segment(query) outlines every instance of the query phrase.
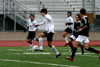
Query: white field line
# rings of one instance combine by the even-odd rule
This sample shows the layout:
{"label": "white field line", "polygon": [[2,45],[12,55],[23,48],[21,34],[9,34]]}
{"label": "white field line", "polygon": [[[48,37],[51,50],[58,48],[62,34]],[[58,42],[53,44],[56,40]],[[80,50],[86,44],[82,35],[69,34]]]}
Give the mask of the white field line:
{"label": "white field line", "polygon": [[[7,49],[10,51],[25,51],[25,50],[13,49]],[[62,50],[66,50],[66,51],[70,49],[59,49]],[[44,51],[47,50],[51,50],[49,49],[44,49]],[[25,49],[28,50],[30,49]]]}
{"label": "white field line", "polygon": [[13,49],[7,49],[10,51],[23,51],[25,50]]}
{"label": "white field line", "polygon": [[96,57],[100,58],[98,56],[86,55],[82,55],[85,56],[94,57],[98,58]]}
{"label": "white field line", "polygon": [[[68,54],[68,55],[72,53],[66,52],[60,54],[65,54],[63,55]],[[94,53],[84,53],[84,55],[89,55]],[[77,52],[76,55],[81,55],[81,52]]]}
{"label": "white field line", "polygon": [[27,61],[16,60],[6,59],[0,59],[0,61],[12,62],[23,63],[28,63],[33,64],[46,65],[54,66],[61,67],[80,67],[78,66],[74,66],[68,65],[58,64],[46,63],[37,62]]}
{"label": "white field line", "polygon": [[38,54],[44,55],[48,55],[52,54],[47,52],[47,53],[42,52],[44,53],[22,53],[25,54],[36,54],[37,55]]}

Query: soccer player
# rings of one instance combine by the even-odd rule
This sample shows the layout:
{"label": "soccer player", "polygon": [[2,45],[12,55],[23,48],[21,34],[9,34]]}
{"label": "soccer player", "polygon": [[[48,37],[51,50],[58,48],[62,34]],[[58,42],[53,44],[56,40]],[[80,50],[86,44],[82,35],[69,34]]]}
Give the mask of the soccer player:
{"label": "soccer player", "polygon": [[32,46],[33,48],[32,41],[35,37],[36,39],[36,33],[38,30],[38,28],[34,26],[38,23],[37,22],[34,18],[35,18],[35,15],[34,14],[30,14],[30,19],[28,19],[28,22],[26,27],[24,28],[27,29],[28,29],[29,33],[28,32],[27,43],[31,44],[30,45],[30,52],[32,52]]}
{"label": "soccer player", "polygon": [[85,49],[91,52],[97,53],[99,56],[99,60],[100,58],[100,51],[99,51],[88,46],[89,40],[88,38],[89,34],[89,26],[88,17],[86,15],[86,11],[83,7],[80,11],[80,15],[82,18],[81,22],[82,24],[81,28],[78,29],[79,34],[74,44],[74,45],[71,57],[67,57],[65,58],[71,61],[74,61],[74,57],[76,53],[77,49],[77,45],[81,42],[84,42],[84,45],[83,45]]}
{"label": "soccer player", "polygon": [[[74,17],[76,17],[76,22],[74,22],[74,29],[71,36],[70,37],[68,43],[71,48],[71,52],[73,48],[72,40],[73,41],[75,41],[79,34],[78,30],[81,26],[81,18],[79,14],[78,14]],[[83,56],[84,53],[84,49],[82,45],[80,45],[82,53]],[[82,44],[81,42],[80,44]]]}
{"label": "soccer player", "polygon": [[68,39],[66,35],[69,33],[71,34],[73,29],[74,22],[72,16],[70,15],[72,15],[70,11],[68,11],[67,14],[68,18],[66,20],[66,24],[65,22],[66,28],[63,33],[63,37],[66,43],[67,46],[68,43]]}
{"label": "soccer player", "polygon": [[45,24],[46,26],[46,31],[42,33],[39,34],[39,40],[40,46],[40,50],[43,51],[43,37],[47,37],[48,45],[56,54],[56,58],[60,56],[61,55],[55,47],[56,46],[52,45],[52,43],[54,32],[54,23],[52,17],[47,13],[47,9],[43,8],[43,10],[42,8],[40,12],[41,14],[44,18],[43,22],[40,23],[35,26],[39,26]]}

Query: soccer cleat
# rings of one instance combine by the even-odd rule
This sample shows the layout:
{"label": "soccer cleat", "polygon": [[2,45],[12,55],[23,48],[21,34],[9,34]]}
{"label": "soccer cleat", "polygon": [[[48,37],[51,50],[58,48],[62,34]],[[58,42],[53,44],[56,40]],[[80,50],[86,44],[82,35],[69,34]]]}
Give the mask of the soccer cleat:
{"label": "soccer cleat", "polygon": [[74,61],[74,59],[70,57],[65,57],[65,59],[72,61]]}
{"label": "soccer cleat", "polygon": [[57,57],[61,56],[61,54],[58,54],[58,56],[57,54],[55,58],[59,58]]}
{"label": "soccer cleat", "polygon": [[100,50],[99,52],[99,60],[100,58]]}

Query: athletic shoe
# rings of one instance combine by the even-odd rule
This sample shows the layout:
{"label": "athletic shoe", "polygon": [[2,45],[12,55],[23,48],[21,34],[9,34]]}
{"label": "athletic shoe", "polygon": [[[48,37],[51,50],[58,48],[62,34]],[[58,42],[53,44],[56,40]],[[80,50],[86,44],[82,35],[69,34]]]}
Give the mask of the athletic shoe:
{"label": "athletic shoe", "polygon": [[58,54],[58,56],[57,54],[55,58],[59,58],[57,57],[61,56],[61,54]]}
{"label": "athletic shoe", "polygon": [[100,58],[100,50],[99,52],[99,60]]}
{"label": "athletic shoe", "polygon": [[72,61],[74,61],[74,59],[70,57],[65,57],[65,59]]}

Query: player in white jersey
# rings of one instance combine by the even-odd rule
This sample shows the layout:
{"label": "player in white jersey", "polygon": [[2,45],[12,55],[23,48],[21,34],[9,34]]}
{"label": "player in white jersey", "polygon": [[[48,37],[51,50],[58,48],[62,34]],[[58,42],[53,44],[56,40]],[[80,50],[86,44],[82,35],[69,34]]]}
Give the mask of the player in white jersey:
{"label": "player in white jersey", "polygon": [[74,22],[72,16],[71,17],[71,12],[69,10],[67,13],[68,18],[66,20],[66,24],[65,22],[66,28],[63,33],[63,36],[67,46],[68,43],[68,39],[66,35],[69,33],[71,34],[74,26]]}
{"label": "player in white jersey", "polygon": [[32,46],[32,40],[36,37],[36,33],[38,30],[38,28],[34,26],[38,23],[37,22],[34,18],[35,17],[34,14],[30,14],[30,19],[28,19],[27,26],[26,25],[25,29],[28,29],[29,33],[28,32],[27,43],[31,44],[30,45],[30,50],[32,53],[32,48],[33,44]]}
{"label": "player in white jersey", "polygon": [[46,26],[46,31],[44,33],[40,33],[39,36],[40,50],[43,51],[43,37],[47,37],[48,45],[56,54],[56,58],[60,56],[60,54],[57,49],[56,49],[54,45],[52,45],[52,43],[54,32],[54,23],[52,17],[47,13],[47,9],[43,8],[45,9],[43,9],[40,11],[41,15],[45,18],[44,19],[42,23],[35,25],[38,26],[45,24]]}

